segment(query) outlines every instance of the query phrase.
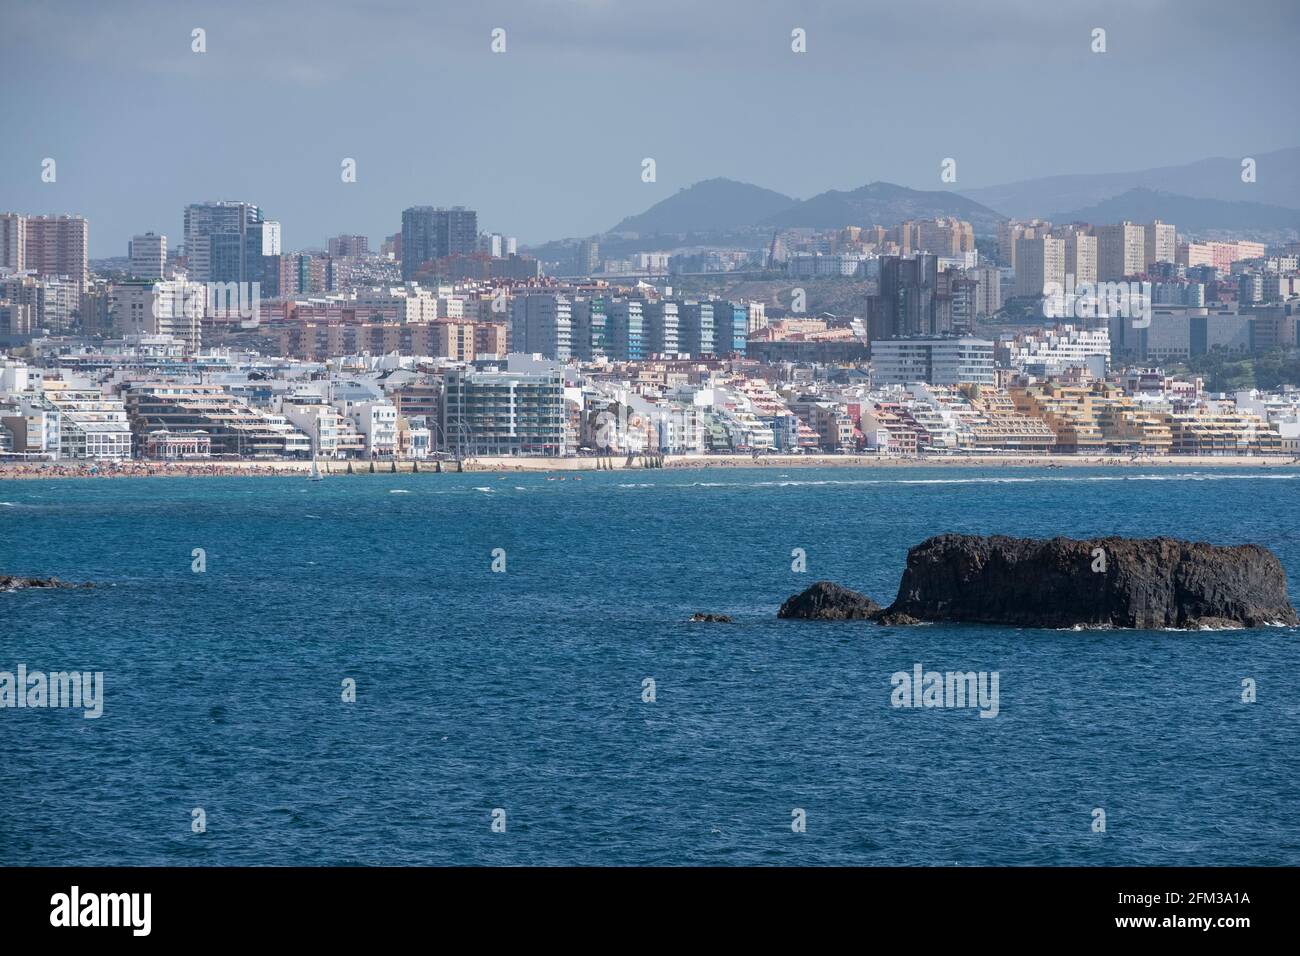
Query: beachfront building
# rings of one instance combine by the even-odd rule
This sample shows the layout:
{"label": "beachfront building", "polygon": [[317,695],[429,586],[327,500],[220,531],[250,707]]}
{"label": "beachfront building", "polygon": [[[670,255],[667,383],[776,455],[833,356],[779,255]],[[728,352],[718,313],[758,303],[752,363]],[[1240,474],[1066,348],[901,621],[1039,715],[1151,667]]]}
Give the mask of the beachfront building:
{"label": "beachfront building", "polygon": [[1065,453],[1082,453],[1103,451],[1107,445],[1092,408],[1093,391],[1086,385],[1045,382],[1028,386],[1009,389],[1009,394],[1016,409],[1023,414],[1043,420],[1056,436],[1056,450]]}
{"label": "beachfront building", "polygon": [[[297,456],[303,452],[302,440],[293,441],[289,430],[232,394],[223,385],[174,382],[134,382],[125,384],[122,395],[137,445],[148,454],[150,436],[161,430],[173,435],[183,435],[201,431],[206,435],[209,453],[214,457],[249,459],[272,459]],[[171,455],[174,451],[171,442],[163,442],[154,447]]]}
{"label": "beachfront building", "polygon": [[538,455],[543,456],[562,456],[568,444],[563,373],[556,369],[542,369],[527,372],[473,371],[466,369],[449,369],[444,376],[444,393],[441,408],[441,450],[463,455],[498,456]]}
{"label": "beachfront building", "polygon": [[1031,454],[1040,454],[1053,450],[1057,441],[1056,434],[1043,419],[1021,413],[1006,392],[983,386],[963,386],[959,393],[969,402],[975,415],[967,420],[971,435],[971,448],[983,452],[1008,451]]}
{"label": "beachfront building", "polygon": [[1168,416],[1172,437],[1172,450],[1174,454],[1197,455],[1254,455],[1281,454],[1283,450],[1282,438],[1277,428],[1253,413],[1240,410],[1232,402],[1205,406],[1186,412],[1172,414]]}
{"label": "beachfront building", "polygon": [[342,402],[341,411],[350,418],[354,426],[363,438],[366,456],[370,458],[393,458],[398,452],[397,409],[392,403],[384,401]]}
{"label": "beachfront building", "polygon": [[41,385],[43,402],[58,412],[60,458],[100,460],[126,460],[132,458],[132,433],[123,402],[107,396],[97,387],[75,385],[63,380],[45,380]]}
{"label": "beachfront building", "polygon": [[365,440],[350,418],[341,413],[337,408],[318,397],[308,394],[280,396],[277,400],[277,410],[294,428],[305,436],[309,443],[308,455],[323,458],[345,459],[362,457],[365,451]]}
{"label": "beachfront building", "polygon": [[209,435],[201,429],[172,432],[166,429],[156,429],[148,434],[144,449],[144,456],[149,459],[169,461],[203,460],[211,457],[211,440]]}
{"label": "beachfront building", "polygon": [[915,430],[900,413],[900,407],[897,403],[879,402],[862,412],[860,427],[864,437],[864,448],[885,457],[915,457],[919,447],[918,436]]}
{"label": "beachfront building", "polygon": [[30,458],[56,460],[60,457],[62,425],[58,409],[51,403],[31,392],[0,403],[0,428],[4,433],[0,437],[5,443],[3,450],[7,455],[17,458]]}
{"label": "beachfront building", "polygon": [[1070,453],[1107,452],[1145,454],[1167,454],[1174,443],[1168,406],[1160,403],[1139,402],[1112,383],[1101,381],[1087,383],[1054,381],[1013,388],[1008,391],[1017,409],[1044,420],[1057,435],[1057,450]]}

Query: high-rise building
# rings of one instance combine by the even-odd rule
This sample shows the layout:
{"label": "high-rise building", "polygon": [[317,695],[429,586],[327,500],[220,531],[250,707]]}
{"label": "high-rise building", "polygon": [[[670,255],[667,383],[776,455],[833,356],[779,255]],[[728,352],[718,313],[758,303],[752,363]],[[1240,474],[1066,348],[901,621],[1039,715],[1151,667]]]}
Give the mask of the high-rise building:
{"label": "high-rise building", "polygon": [[1042,296],[1048,284],[1063,285],[1065,274],[1065,241],[1046,235],[1038,238],[1022,238],[1016,241],[1016,296]]}
{"label": "high-rise building", "polygon": [[913,249],[941,256],[949,256],[975,250],[973,227],[969,222],[950,218],[938,218],[931,220],[924,220],[907,224],[911,227],[908,245]]}
{"label": "high-rise building", "polygon": [[996,314],[1002,307],[1001,284],[1001,274],[1000,269],[994,266],[980,266],[975,269],[969,270],[967,274],[976,280],[978,284],[975,295],[975,315],[980,316],[990,316]]}
{"label": "high-rise building", "polygon": [[[679,352],[695,358],[718,354],[714,304],[711,302],[686,301],[679,305]],[[730,349],[724,349],[722,354],[727,354]]]}
{"label": "high-rise building", "polygon": [[133,236],[128,245],[128,254],[130,262],[131,277],[143,279],[161,279],[164,275],[166,259],[166,236],[149,232],[142,235]]}
{"label": "high-rise building", "polygon": [[0,213],[0,269],[8,269],[14,271],[21,271],[25,270],[25,247],[26,239],[25,218],[19,213]]}
{"label": "high-rise building", "polygon": [[946,296],[950,301],[951,320],[954,331],[970,333],[974,328],[977,311],[978,280],[967,276],[963,270],[949,269],[939,272],[939,286],[941,296]]}
{"label": "high-rise building", "polygon": [[749,326],[749,303],[741,301],[713,300],[715,351],[720,357],[735,354],[743,356],[746,351]]}
{"label": "high-rise building", "polygon": [[644,350],[647,355],[657,355],[667,357],[676,357],[681,350],[680,339],[680,321],[679,304],[674,301],[652,300],[643,302],[642,308],[644,341]]}
{"label": "high-rise building", "polygon": [[401,249],[402,276],[407,279],[414,275],[423,263],[455,255],[469,256],[475,252],[478,240],[477,213],[464,207],[438,208],[427,206],[416,206],[404,210],[402,216]]}
{"label": "high-rise building", "polygon": [[79,295],[86,290],[88,278],[87,256],[88,230],[87,222],[82,216],[28,216],[25,221],[25,268],[43,276],[68,276],[72,281]]}
{"label": "high-rise building", "polygon": [[1063,271],[1065,276],[1073,276],[1076,285],[1086,282],[1094,284],[1097,280],[1097,238],[1089,233],[1082,226],[1065,226],[1052,230],[1052,236],[1064,241],[1064,260]]}
{"label": "high-rise building", "polygon": [[339,235],[328,240],[328,252],[331,257],[360,256],[368,255],[368,237],[359,235]]}
{"label": "high-rise building", "polygon": [[572,312],[570,300],[566,296],[550,293],[516,295],[511,302],[510,351],[539,354],[549,359],[566,361],[572,356]]}
{"label": "high-rise building", "polygon": [[605,305],[603,299],[594,298],[590,299],[575,299],[572,305],[572,339],[571,344],[573,357],[583,361],[594,361],[606,356],[607,335]]}
{"label": "high-rise building", "polygon": [[240,201],[213,201],[188,205],[184,214],[184,238],[189,278],[203,282],[252,282],[261,280],[264,268],[263,256],[279,254],[279,223],[263,223],[262,213],[258,206]]}
{"label": "high-rise building", "polygon": [[1009,220],[999,224],[997,235],[997,243],[999,255],[1003,262],[1014,270],[1016,266],[1016,254],[1015,243],[1022,238],[1036,238],[1050,231],[1052,224],[1044,220],[1033,219],[1026,221]]}
{"label": "high-rise building", "polygon": [[15,305],[30,307],[30,318],[33,329],[44,329],[59,334],[67,332],[72,326],[74,314],[79,310],[81,294],[74,280],[65,276],[35,276],[25,272],[0,276],[0,300],[6,300]]}
{"label": "high-rise building", "polygon": [[1091,232],[1097,239],[1097,276],[1099,281],[1115,281],[1143,273],[1146,242],[1146,227],[1125,221],[1117,224],[1093,226]]}
{"label": "high-rise building", "polygon": [[620,361],[637,361],[645,357],[646,353],[643,302],[638,299],[620,299],[609,300],[606,305],[607,352],[613,358]]}
{"label": "high-rise building", "polygon": [[563,374],[557,370],[521,372],[476,372],[456,368],[445,373],[443,399],[440,405],[442,449],[458,454],[493,456],[502,455],[562,455],[566,449],[567,416],[565,407]]}
{"label": "high-rise building", "polygon": [[1156,262],[1174,262],[1176,258],[1176,229],[1174,225],[1156,220],[1144,227],[1144,268]]}
{"label": "high-rise building", "polygon": [[920,335],[940,335],[952,332],[950,304],[940,299],[938,278],[938,256],[921,253],[913,256],[883,256],[880,261],[879,293],[868,300],[868,322],[871,340]]}
{"label": "high-rise building", "polygon": [[206,285],[188,279],[160,280],[139,279],[115,284],[110,293],[109,309],[115,333],[119,335],[170,335],[182,339],[191,354],[201,346],[201,326],[207,303]]}
{"label": "high-rise building", "polygon": [[575,270],[578,275],[591,275],[597,271],[600,263],[600,249],[598,239],[586,239],[577,244],[575,256]]}

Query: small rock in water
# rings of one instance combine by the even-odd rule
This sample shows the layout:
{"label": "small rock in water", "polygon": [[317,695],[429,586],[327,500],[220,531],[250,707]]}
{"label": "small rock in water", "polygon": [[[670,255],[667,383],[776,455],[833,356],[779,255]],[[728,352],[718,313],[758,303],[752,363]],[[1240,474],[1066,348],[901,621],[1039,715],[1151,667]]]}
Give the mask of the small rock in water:
{"label": "small rock in water", "polygon": [[10,591],[24,589],[91,587],[90,584],[78,585],[62,581],[56,577],[46,578],[35,578],[4,575],[0,575],[0,591]]}
{"label": "small rock in water", "polygon": [[734,623],[732,618],[728,615],[722,614],[696,612],[690,619],[691,622],[728,623]]}
{"label": "small rock in water", "polygon": [[818,581],[800,593],[786,600],[778,611],[778,618],[826,620],[874,620],[882,611],[880,605],[867,596],[829,581]]}

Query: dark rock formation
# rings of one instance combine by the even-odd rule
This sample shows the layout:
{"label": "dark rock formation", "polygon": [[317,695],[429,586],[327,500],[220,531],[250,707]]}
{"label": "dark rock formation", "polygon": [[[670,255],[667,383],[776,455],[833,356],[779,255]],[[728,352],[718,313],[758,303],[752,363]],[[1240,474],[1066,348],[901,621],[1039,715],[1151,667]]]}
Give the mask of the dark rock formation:
{"label": "dark rock formation", "polygon": [[1167,538],[1027,539],[950,534],[933,537],[910,550],[897,597],[889,608],[883,609],[870,598],[827,581],[818,582],[782,604],[777,617],[830,620],[872,619],[883,625],[906,625],[934,621],[951,621],[1049,628],[1085,626],[1136,628],[1255,627],[1272,624],[1300,625],[1287,594],[1286,576],[1277,558],[1267,549],[1254,545],[1222,546]]}
{"label": "dark rock formation", "polygon": [[911,549],[896,600],[887,613],[929,621],[959,621],[1034,627],[1112,626],[1126,628],[1186,628],[1298,624],[1297,616],[1288,599],[1285,572],[1271,551],[1255,545],[1223,546],[1165,538],[1145,539],[1107,538],[1088,540],[1057,538],[1046,540],[948,534],[934,537]]}
{"label": "dark rock formation", "polygon": [[777,614],[779,618],[815,619],[820,620],[860,620],[873,619],[881,613],[883,608],[869,597],[828,581],[818,581],[800,593],[791,597],[782,604]]}
{"label": "dark rock formation", "polygon": [[722,614],[706,613],[696,612],[690,619],[691,622],[726,623],[733,623],[733,620],[730,616]]}
{"label": "dark rock formation", "polygon": [[4,575],[0,575],[0,591],[9,591],[30,588],[64,588],[87,587],[90,585],[77,585],[62,581],[57,578],[33,578]]}

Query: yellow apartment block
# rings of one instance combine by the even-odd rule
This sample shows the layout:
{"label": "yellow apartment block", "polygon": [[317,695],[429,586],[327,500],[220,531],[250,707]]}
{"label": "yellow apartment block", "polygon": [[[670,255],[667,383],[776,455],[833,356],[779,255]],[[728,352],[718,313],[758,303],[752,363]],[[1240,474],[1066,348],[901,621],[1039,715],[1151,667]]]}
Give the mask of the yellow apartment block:
{"label": "yellow apartment block", "polygon": [[1039,383],[1027,387],[1010,389],[1008,394],[1018,412],[1043,420],[1055,435],[1057,450],[1067,453],[1096,452],[1106,449],[1106,441],[1097,420],[1095,409],[1096,395],[1091,387],[1084,385],[1052,383]]}

